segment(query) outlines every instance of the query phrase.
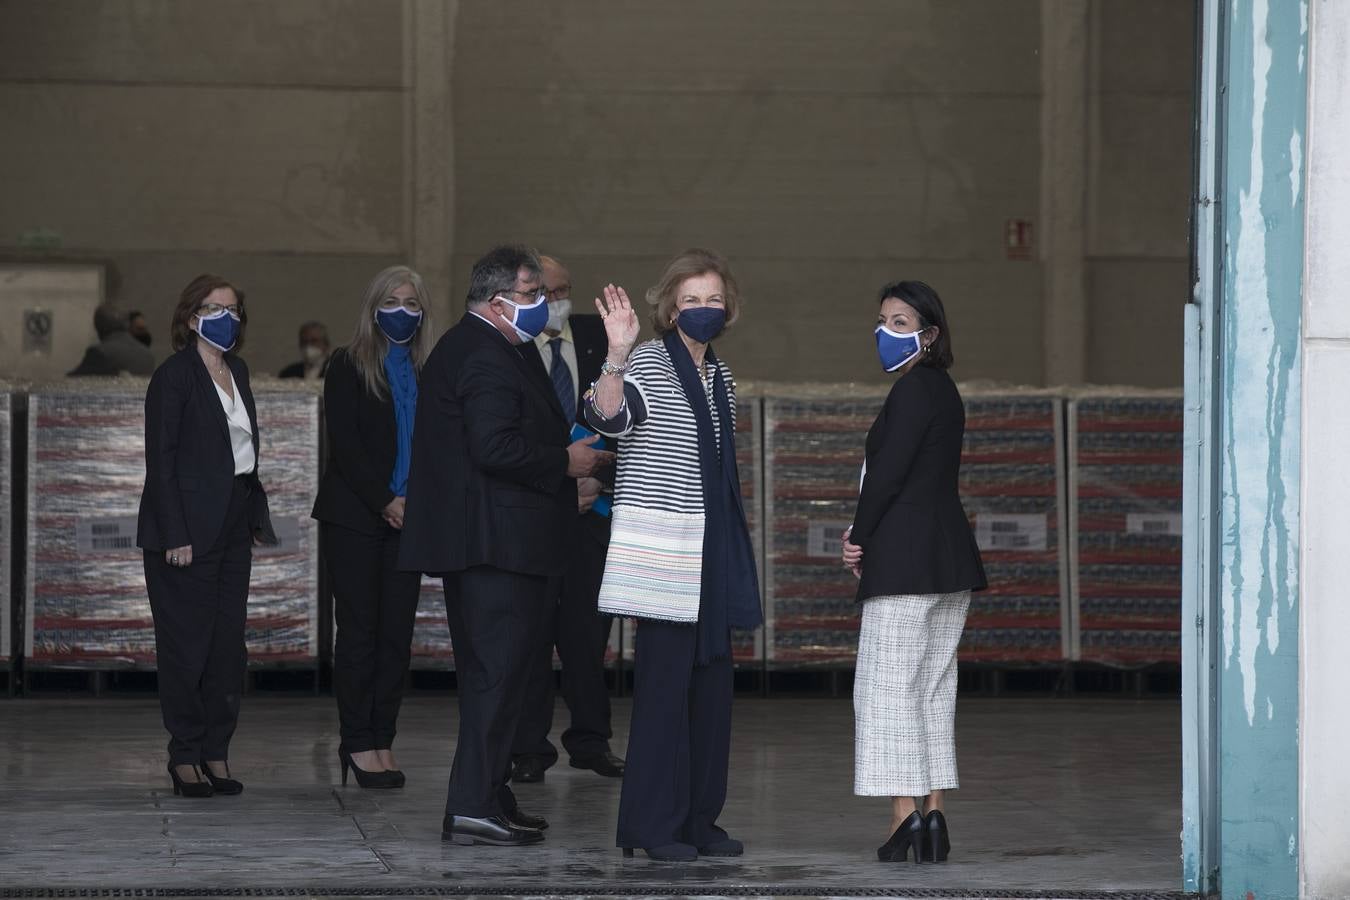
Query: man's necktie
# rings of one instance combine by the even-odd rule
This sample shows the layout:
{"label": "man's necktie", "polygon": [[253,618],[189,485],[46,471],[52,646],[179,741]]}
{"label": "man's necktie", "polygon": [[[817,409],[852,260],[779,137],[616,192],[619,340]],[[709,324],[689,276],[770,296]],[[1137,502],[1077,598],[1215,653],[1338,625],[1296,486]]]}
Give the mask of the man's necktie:
{"label": "man's necktie", "polygon": [[570,423],[575,420],[577,409],[577,398],[575,385],[571,374],[562,353],[563,341],[561,337],[553,337],[547,343],[552,352],[550,367],[550,376],[565,417]]}

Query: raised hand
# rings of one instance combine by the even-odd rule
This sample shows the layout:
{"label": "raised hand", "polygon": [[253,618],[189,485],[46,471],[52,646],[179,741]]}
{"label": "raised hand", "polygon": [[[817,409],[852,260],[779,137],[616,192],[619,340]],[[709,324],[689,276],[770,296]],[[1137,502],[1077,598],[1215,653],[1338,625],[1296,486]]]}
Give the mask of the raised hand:
{"label": "raised hand", "polygon": [[608,341],[610,361],[621,365],[636,342],[640,332],[640,324],[637,313],[623,288],[610,284],[604,288],[604,299],[596,298],[595,304],[603,320]]}

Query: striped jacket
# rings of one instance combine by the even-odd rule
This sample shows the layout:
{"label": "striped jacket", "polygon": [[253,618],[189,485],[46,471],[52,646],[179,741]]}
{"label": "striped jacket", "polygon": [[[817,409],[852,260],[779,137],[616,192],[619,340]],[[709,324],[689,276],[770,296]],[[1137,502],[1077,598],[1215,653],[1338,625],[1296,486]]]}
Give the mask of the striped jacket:
{"label": "striped jacket", "polygon": [[[667,349],[661,341],[647,341],[633,350],[625,380],[626,409],[614,419],[601,421],[588,403],[588,417],[597,430],[618,440],[617,472],[610,544],[599,599],[599,611],[612,615],[692,623],[698,620],[705,516],[696,420]],[[727,388],[734,433],[737,400],[731,370],[719,358],[718,365]],[[718,437],[722,428],[708,379],[707,398]]]}

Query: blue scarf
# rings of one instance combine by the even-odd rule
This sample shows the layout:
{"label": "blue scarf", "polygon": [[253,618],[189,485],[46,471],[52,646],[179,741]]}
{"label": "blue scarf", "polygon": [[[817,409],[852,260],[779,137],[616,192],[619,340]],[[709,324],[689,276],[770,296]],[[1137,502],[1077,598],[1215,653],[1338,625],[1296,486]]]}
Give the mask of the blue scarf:
{"label": "blue scarf", "polygon": [[756,566],[743,505],[736,458],[734,429],[726,384],[711,347],[707,348],[706,361],[714,373],[713,397],[719,417],[720,437],[715,431],[704,386],[692,358],[676,330],[664,335],[664,344],[672,359],[684,393],[696,418],[705,521],[698,628],[695,662],[700,665],[731,656],[730,627],[752,629],[763,623]]}
{"label": "blue scarf", "polygon": [[418,395],[416,375],[408,347],[390,342],[384,360],[384,368],[395,412],[397,441],[397,451],[395,463],[389,486],[396,496],[405,496],[411,457],[413,428]]}

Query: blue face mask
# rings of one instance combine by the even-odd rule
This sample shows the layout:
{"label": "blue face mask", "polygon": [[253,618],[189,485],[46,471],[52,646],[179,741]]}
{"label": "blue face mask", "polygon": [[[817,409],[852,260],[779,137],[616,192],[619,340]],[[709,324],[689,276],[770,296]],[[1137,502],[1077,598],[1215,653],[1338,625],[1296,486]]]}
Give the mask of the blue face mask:
{"label": "blue face mask", "polygon": [[726,319],[726,312],[724,308],[704,306],[688,308],[680,312],[677,321],[679,329],[693,341],[706,344],[719,335],[724,330]]}
{"label": "blue face mask", "polygon": [[910,333],[896,333],[883,325],[879,325],[875,330],[878,354],[884,370],[888,372],[896,371],[922,353],[924,349],[920,339],[923,330]]}
{"label": "blue face mask", "polygon": [[396,344],[404,344],[411,340],[419,328],[423,315],[421,311],[412,311],[401,306],[393,309],[376,309],[375,320],[379,328],[390,341]]}
{"label": "blue face mask", "polygon": [[527,305],[520,305],[501,296],[502,301],[514,307],[515,313],[512,325],[523,341],[530,341],[544,331],[549,319],[549,312],[545,294],[541,292],[534,303]]}
{"label": "blue face mask", "polygon": [[200,338],[204,340],[209,344],[223,352],[227,352],[233,348],[237,342],[241,321],[225,309],[215,314],[208,316],[199,316],[197,332]]}

